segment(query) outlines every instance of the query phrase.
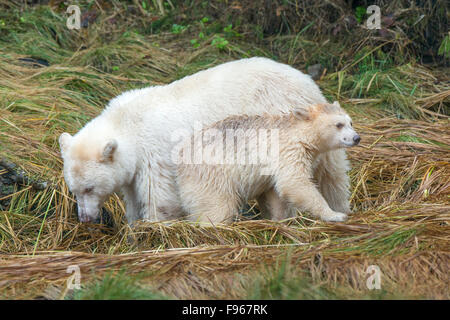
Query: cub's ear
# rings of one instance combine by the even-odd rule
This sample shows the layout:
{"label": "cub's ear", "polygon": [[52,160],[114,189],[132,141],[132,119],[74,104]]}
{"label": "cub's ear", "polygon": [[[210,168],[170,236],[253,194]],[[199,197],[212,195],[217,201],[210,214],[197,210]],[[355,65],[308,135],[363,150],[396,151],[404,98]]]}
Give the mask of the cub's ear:
{"label": "cub's ear", "polygon": [[293,110],[293,114],[296,118],[300,120],[305,121],[311,120],[311,112],[310,108],[297,108]]}
{"label": "cub's ear", "polygon": [[59,138],[59,143],[62,156],[67,150],[71,143],[72,137],[69,133],[65,132],[61,134]]}
{"label": "cub's ear", "polygon": [[335,106],[341,108],[340,103],[338,101],[334,101],[333,104]]}
{"label": "cub's ear", "polygon": [[118,145],[116,140],[113,139],[113,140],[108,141],[103,150],[102,155],[100,162],[108,162],[113,161],[114,154],[116,150]]}

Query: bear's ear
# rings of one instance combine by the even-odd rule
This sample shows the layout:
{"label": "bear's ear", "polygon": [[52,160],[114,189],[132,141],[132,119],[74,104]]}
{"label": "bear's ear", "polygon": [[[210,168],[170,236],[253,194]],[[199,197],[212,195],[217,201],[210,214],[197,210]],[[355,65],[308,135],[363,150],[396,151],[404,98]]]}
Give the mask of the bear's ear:
{"label": "bear's ear", "polygon": [[300,120],[305,121],[311,120],[311,113],[310,108],[297,108],[293,110],[293,114],[296,118]]}
{"label": "bear's ear", "polygon": [[341,108],[340,103],[338,101],[334,101],[333,104],[335,106],[339,108]]}
{"label": "bear's ear", "polygon": [[62,156],[67,150],[71,143],[72,137],[69,133],[65,132],[61,134],[59,138],[59,143]]}
{"label": "bear's ear", "polygon": [[118,145],[116,140],[113,139],[113,140],[108,141],[103,150],[102,155],[100,162],[106,162],[113,161],[113,157]]}

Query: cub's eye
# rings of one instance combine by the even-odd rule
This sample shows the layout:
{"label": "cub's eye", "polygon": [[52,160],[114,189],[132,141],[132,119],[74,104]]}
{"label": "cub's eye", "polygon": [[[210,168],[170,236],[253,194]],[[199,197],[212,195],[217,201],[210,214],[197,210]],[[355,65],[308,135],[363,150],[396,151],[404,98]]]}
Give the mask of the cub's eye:
{"label": "cub's eye", "polygon": [[336,126],[339,130],[340,129],[344,127],[344,124],[342,123],[337,123]]}
{"label": "cub's eye", "polygon": [[350,122],[350,126],[352,127],[352,122]]}
{"label": "cub's eye", "polygon": [[85,194],[88,194],[92,192],[94,188],[92,187],[88,187],[90,188],[86,188],[84,191]]}

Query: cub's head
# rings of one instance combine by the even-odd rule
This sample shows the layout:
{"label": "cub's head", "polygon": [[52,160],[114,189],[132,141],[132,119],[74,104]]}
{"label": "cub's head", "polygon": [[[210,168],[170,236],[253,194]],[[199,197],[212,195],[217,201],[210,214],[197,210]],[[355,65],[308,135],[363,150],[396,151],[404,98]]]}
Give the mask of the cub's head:
{"label": "cub's head", "polygon": [[294,110],[294,114],[297,118],[307,122],[310,125],[307,134],[314,136],[314,140],[319,145],[315,146],[322,151],[327,151],[359,145],[361,138],[355,131],[352,126],[352,121],[349,115],[342,109],[337,101],[332,104],[320,104],[312,105],[305,109],[300,109]]}
{"label": "cub's head", "polygon": [[78,207],[78,215],[80,222],[93,222],[98,220],[103,202],[117,189],[120,183],[120,172],[115,159],[117,151],[118,145],[117,141],[113,139],[105,141],[98,140],[93,137],[84,137],[72,136],[68,133],[64,133],[60,136],[59,141],[62,157],[64,161],[64,177],[70,191],[76,196]]}

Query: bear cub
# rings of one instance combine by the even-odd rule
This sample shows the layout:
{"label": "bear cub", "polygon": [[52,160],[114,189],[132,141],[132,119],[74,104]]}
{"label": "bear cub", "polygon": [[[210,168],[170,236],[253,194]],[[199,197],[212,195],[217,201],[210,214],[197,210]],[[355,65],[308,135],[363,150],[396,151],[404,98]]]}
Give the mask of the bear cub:
{"label": "bear cub", "polygon": [[332,104],[316,104],[281,115],[231,116],[197,132],[186,140],[179,150],[177,162],[177,181],[181,203],[191,221],[218,223],[231,223],[236,217],[241,206],[249,200],[257,199],[263,218],[278,220],[289,218],[295,211],[288,208],[304,210],[325,221],[344,221],[347,217],[346,213],[333,211],[318,189],[314,179],[314,171],[318,155],[333,150],[359,145],[360,137],[353,128],[351,119],[337,101]]}

